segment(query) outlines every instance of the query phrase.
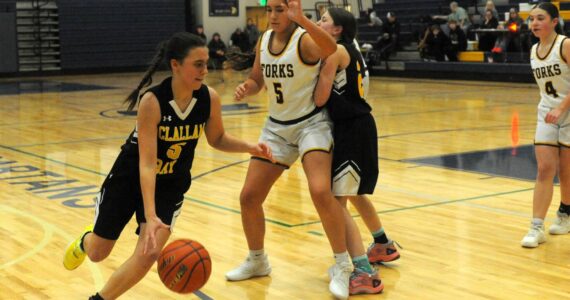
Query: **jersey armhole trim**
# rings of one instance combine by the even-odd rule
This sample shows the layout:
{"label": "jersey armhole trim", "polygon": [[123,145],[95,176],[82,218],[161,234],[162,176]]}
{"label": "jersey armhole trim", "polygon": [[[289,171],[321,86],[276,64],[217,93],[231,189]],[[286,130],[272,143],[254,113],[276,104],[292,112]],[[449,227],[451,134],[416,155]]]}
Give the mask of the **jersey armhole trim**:
{"label": "jersey armhole trim", "polygon": [[562,41],[561,41],[559,53],[561,59],[566,63],[567,63],[567,61],[563,54],[563,48],[565,40],[569,39],[566,37],[564,37]]}
{"label": "jersey armhole trim", "polygon": [[304,35],[308,33],[307,32],[303,32],[299,38],[297,48],[297,54],[299,59],[304,65],[311,66],[316,66],[321,60],[319,59],[315,62],[314,63],[306,62],[303,58],[301,52],[301,42]]}

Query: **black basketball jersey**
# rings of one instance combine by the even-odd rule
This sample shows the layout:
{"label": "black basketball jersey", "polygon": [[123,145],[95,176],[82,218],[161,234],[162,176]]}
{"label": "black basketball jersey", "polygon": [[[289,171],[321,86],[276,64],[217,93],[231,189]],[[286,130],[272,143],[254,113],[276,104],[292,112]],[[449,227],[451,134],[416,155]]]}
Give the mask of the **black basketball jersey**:
{"label": "black basketball jersey", "polygon": [[361,55],[352,42],[350,43],[340,43],[345,47],[349,54],[350,58],[350,62],[346,69],[338,71],[335,78],[331,94],[327,103],[327,107],[332,120],[339,120],[348,119],[364,115],[371,112],[371,108],[364,98],[364,92],[363,79],[365,76],[365,65]]}
{"label": "black basketball jersey", "polygon": [[[158,125],[157,148],[157,164],[156,168],[157,184],[175,179],[177,183],[180,180],[190,182],[190,171],[193,162],[195,149],[199,138],[203,133],[210,114],[210,94],[207,86],[203,85],[193,93],[191,102],[183,113],[174,100],[171,84],[172,78],[168,77],[160,84],[149,89],[145,93],[150,91],[157,97],[160,107],[161,119]],[[128,157],[138,156],[138,133],[136,127],[123,146],[122,151]]]}

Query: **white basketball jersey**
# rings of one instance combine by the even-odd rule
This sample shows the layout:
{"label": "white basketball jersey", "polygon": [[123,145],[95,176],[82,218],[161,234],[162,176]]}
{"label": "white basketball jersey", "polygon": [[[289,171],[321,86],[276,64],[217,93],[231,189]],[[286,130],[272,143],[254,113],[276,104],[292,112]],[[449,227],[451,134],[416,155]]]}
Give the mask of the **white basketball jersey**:
{"label": "white basketball jersey", "polygon": [[570,70],[567,64],[562,57],[562,45],[566,37],[562,35],[558,35],[549,50],[545,57],[541,58],[538,54],[538,43],[532,46],[530,61],[534,77],[540,89],[541,99],[540,104],[553,108],[558,106],[563,100],[570,90]]}
{"label": "white basketball jersey", "polygon": [[279,53],[272,53],[269,46],[274,34],[273,30],[269,30],[263,34],[260,46],[260,62],[265,84],[269,97],[269,115],[274,119],[281,121],[288,121],[300,118],[312,112],[316,107],[313,100],[313,93],[317,82],[320,69],[320,61],[312,65],[303,62],[299,52],[300,50],[300,42],[302,35],[306,33],[304,29],[296,28],[284,49]]}

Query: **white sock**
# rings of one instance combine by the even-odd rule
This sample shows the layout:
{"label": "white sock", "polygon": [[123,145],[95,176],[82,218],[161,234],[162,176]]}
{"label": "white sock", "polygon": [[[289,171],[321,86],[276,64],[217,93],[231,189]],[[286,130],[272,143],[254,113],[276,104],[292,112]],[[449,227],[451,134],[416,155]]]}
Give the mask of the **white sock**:
{"label": "white sock", "polygon": [[259,250],[250,250],[249,253],[249,257],[253,260],[258,260],[263,258],[265,253],[263,248]]}
{"label": "white sock", "polygon": [[350,257],[348,251],[346,251],[342,253],[336,253],[335,252],[334,257],[337,265],[338,264],[345,262],[350,264]]}
{"label": "white sock", "polygon": [[544,220],[539,218],[533,218],[531,223],[532,223],[533,226],[537,226],[536,225],[543,227],[541,226],[544,226]]}

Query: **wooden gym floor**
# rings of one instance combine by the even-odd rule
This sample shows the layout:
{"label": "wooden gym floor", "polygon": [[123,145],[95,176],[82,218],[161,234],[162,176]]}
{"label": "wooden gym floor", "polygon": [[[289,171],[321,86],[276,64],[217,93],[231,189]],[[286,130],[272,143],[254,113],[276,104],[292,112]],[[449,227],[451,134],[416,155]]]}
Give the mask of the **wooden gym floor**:
{"label": "wooden gym floor", "polygon": [[[372,78],[369,101],[373,107],[379,131],[380,178],[373,199],[388,236],[402,244],[400,260],[379,267],[386,290],[379,296],[350,297],[357,299],[570,299],[570,236],[548,236],[548,242],[535,249],[524,249],[519,244],[530,222],[534,169],[532,146],[539,90],[534,85],[520,84]],[[87,262],[72,273],[62,267],[62,255],[65,247],[94,217],[93,198],[135,122],[135,116],[124,113],[122,101],[143,74],[123,74],[15,79],[0,79],[0,245],[0,299],[85,299],[100,288],[113,271],[131,254],[136,240],[134,221],[128,225],[109,258],[98,264]],[[272,276],[236,283],[225,282],[224,273],[242,262],[247,253],[239,212],[239,195],[248,163],[248,155],[222,153],[211,149],[203,139],[198,147],[192,172],[194,180],[172,238],[193,238],[204,244],[212,256],[213,272],[209,282],[191,299],[330,299],[326,270],[333,262],[330,248],[311,202],[302,169],[298,162],[277,182],[265,204],[267,223],[266,249],[273,267]],[[255,141],[266,116],[265,93],[249,98],[249,105],[237,104],[232,99],[233,88],[248,74],[228,71],[213,71],[207,81],[223,96],[225,129],[235,136]],[[154,269],[121,299],[181,299],[186,297],[169,292],[162,284]],[[546,225],[551,225],[559,200],[557,187]],[[356,217],[366,244],[372,239],[360,218]],[[166,73],[155,77],[156,84]]]}

